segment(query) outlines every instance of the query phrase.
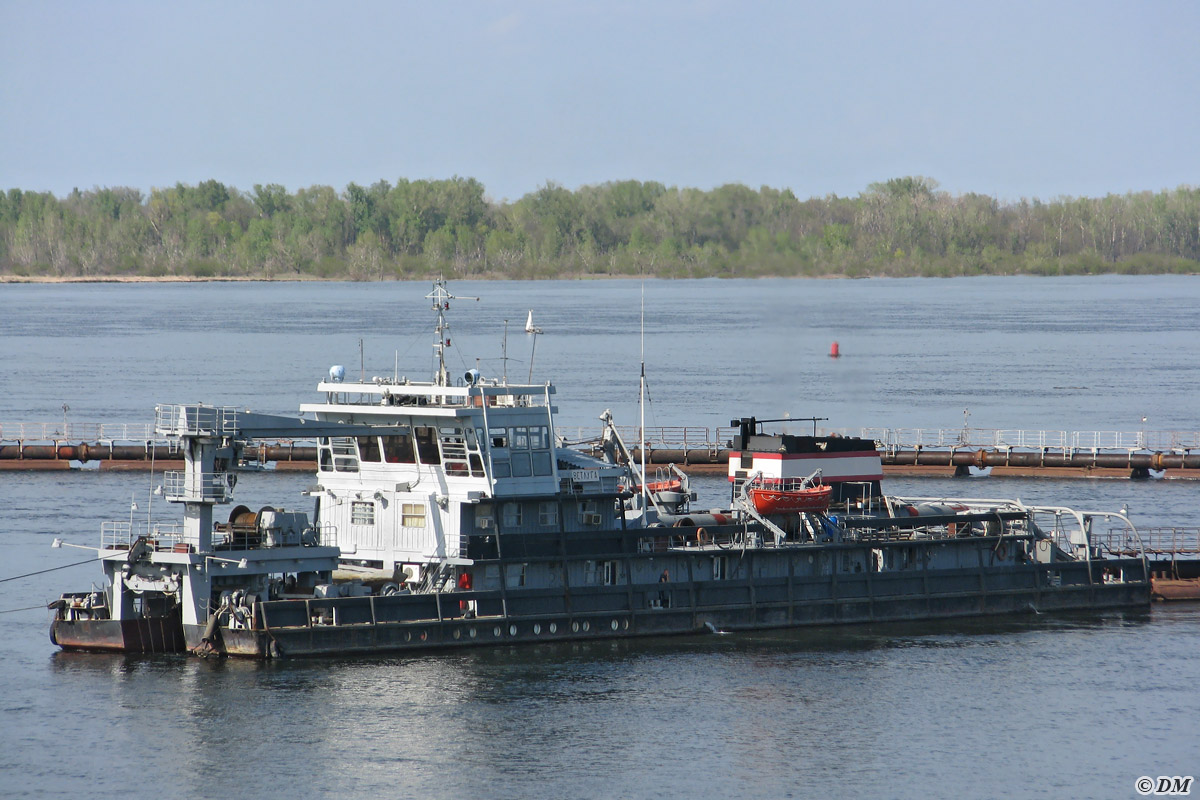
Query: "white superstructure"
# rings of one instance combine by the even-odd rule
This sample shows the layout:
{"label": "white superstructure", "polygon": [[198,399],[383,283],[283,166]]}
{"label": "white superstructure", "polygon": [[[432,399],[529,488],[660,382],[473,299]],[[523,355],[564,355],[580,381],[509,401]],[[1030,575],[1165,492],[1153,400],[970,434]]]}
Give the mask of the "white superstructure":
{"label": "white superstructure", "polygon": [[390,428],[386,433],[323,438],[318,441],[318,484],[314,491],[322,527],[335,533],[344,561],[397,574],[407,564],[412,578],[430,564],[468,564],[465,537],[487,530],[513,532],[583,530],[613,523],[612,503],[589,499],[589,495],[614,495],[624,470],[570,449],[556,447],[552,383],[520,385],[482,377],[473,369],[454,382],[445,368],[444,350],[450,346],[446,316],[452,297],[439,279],[430,295],[437,318],[435,350],[438,370],[431,382],[416,382],[403,378],[376,378],[368,382],[347,383],[332,379],[318,384],[325,402],[301,405],[301,411],[319,421]]}

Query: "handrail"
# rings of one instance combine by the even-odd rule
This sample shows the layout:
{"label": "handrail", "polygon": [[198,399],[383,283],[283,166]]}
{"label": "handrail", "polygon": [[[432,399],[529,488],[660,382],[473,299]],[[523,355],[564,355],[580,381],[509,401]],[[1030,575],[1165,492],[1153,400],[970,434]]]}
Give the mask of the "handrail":
{"label": "handrail", "polygon": [[138,538],[143,538],[151,543],[151,550],[171,550],[175,543],[185,543],[183,526],[177,522],[150,522],[143,520],[131,521],[105,521],[101,523],[101,549],[129,549]]}
{"label": "handrail", "polygon": [[[1200,554],[1200,527],[1156,527],[1139,529],[1146,554],[1155,555],[1191,555]],[[1101,546],[1114,553],[1130,552],[1128,536],[1128,531],[1121,529],[1109,529],[1096,537]]]}

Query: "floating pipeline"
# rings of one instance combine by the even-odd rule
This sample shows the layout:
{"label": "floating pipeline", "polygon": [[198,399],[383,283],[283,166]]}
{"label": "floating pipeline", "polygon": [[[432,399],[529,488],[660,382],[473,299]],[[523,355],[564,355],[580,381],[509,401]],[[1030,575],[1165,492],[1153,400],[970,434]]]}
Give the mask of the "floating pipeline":
{"label": "floating pipeline", "polygon": [[978,469],[997,468],[1022,468],[1026,470],[1057,469],[1092,469],[1129,470],[1131,477],[1148,477],[1151,471],[1158,472],[1169,470],[1200,470],[1200,453],[1125,452],[1072,451],[1044,449],[1038,450],[1008,450],[964,449],[934,450],[914,448],[881,453],[884,466],[944,466],[964,470],[974,467]]}
{"label": "floating pipeline", "polygon": [[[102,468],[121,469],[182,468],[183,460],[178,450],[166,444],[148,442],[139,444],[92,443],[64,444],[0,444],[0,470],[25,470],[70,469],[73,463],[99,462]],[[294,471],[315,470],[316,458],[316,447],[310,444],[279,443],[267,445],[251,445],[244,448],[243,453],[249,462],[275,463],[276,469]]]}
{"label": "floating pipeline", "polygon": [[[959,469],[1016,468],[1033,471],[1041,469],[1109,470],[1139,471],[1200,470],[1200,452],[1112,452],[1044,450],[1033,451],[970,449],[917,449],[882,450],[880,457],[884,467],[947,467]],[[646,459],[648,464],[674,463],[682,467],[727,464],[731,450],[725,449],[648,449]],[[633,461],[640,461],[640,452],[635,447],[632,452]]]}
{"label": "floating pipeline", "polygon": [[[881,451],[882,465],[894,473],[928,474],[931,468],[950,468],[962,476],[971,468],[981,469],[995,468],[995,474],[1060,475],[1065,470],[1088,475],[1100,470],[1116,470],[1135,478],[1148,477],[1151,472],[1182,471],[1181,477],[1200,478],[1200,452],[1109,452],[1059,449],[1017,450],[903,448]],[[179,451],[163,443],[127,443],[27,444],[19,443],[0,444],[0,470],[70,469],[76,463],[99,462],[103,469],[181,468],[182,460]],[[245,446],[243,453],[249,463],[274,464],[278,471],[315,471],[316,446],[306,443],[279,442]],[[647,448],[646,463],[655,465],[674,464],[693,473],[724,473],[731,450],[723,448]],[[631,451],[635,463],[642,458],[636,447]]]}

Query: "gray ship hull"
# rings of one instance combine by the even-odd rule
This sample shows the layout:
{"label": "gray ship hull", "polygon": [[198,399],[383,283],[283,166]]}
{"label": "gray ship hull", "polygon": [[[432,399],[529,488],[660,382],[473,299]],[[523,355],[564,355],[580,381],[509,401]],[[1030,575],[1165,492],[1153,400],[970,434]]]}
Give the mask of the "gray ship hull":
{"label": "gray ship hull", "polygon": [[[912,565],[922,564],[925,549],[958,550],[958,559],[974,559],[977,566],[948,569],[853,570],[883,547],[801,547],[749,551],[735,556],[747,560],[744,577],[711,579],[712,550],[680,554],[629,556],[621,561],[620,574],[648,573],[669,560],[678,579],[668,581],[534,589],[518,587],[464,592],[265,602],[259,605],[254,631],[223,631],[224,642],[216,652],[247,657],[322,656],[600,638],[673,635],[709,631],[749,631],[778,628],[1124,608],[1146,608],[1150,602],[1150,586],[1143,559],[987,564],[996,555],[995,540],[973,538],[906,545]],[[830,563],[849,566],[848,571],[824,571]]]}

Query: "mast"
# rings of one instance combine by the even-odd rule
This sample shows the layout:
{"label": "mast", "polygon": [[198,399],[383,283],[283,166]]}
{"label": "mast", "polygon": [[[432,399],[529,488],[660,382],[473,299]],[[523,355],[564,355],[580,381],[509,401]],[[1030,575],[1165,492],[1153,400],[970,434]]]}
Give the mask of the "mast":
{"label": "mast", "polygon": [[454,299],[473,299],[478,302],[480,298],[476,297],[460,297],[450,294],[446,287],[445,279],[440,277],[433,282],[433,289],[430,294],[426,295],[426,299],[432,300],[432,308],[437,315],[437,323],[435,329],[437,337],[434,344],[434,349],[438,362],[437,373],[435,377],[435,385],[442,386],[450,386],[448,371],[445,364],[445,350],[451,346],[451,339],[449,334],[450,326],[445,313],[450,307],[449,300]]}
{"label": "mast", "polygon": [[645,416],[645,388],[646,380],[645,376],[644,337],[644,280],[641,287],[640,353],[641,361],[639,395],[639,409],[640,413],[639,436],[639,451],[641,466],[642,505],[644,515],[648,507],[649,495],[647,486],[646,461]]}

